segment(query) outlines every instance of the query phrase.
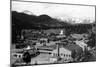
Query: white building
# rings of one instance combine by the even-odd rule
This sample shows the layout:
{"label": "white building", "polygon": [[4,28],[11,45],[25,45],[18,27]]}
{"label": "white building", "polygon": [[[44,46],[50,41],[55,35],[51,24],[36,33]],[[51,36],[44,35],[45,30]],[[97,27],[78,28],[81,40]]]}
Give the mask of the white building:
{"label": "white building", "polygon": [[65,35],[64,34],[64,30],[61,30],[58,36],[55,37],[59,38],[63,38],[67,36]]}
{"label": "white building", "polygon": [[[58,51],[59,53],[59,57],[65,59],[63,60],[72,61],[73,60],[72,55],[74,51],[76,52],[76,56],[79,56],[82,52],[82,48],[80,46],[73,44],[71,45],[66,45],[68,46],[64,45],[62,47],[62,45],[53,50],[51,55],[53,56],[51,57],[58,57]],[[58,50],[59,48],[59,52]]]}
{"label": "white building", "polygon": [[[60,57],[65,59],[69,60],[73,59],[71,57],[71,51],[62,47],[59,49],[59,53]],[[58,49],[54,49],[56,50],[53,50],[51,55],[54,57],[57,57],[58,55]]]}

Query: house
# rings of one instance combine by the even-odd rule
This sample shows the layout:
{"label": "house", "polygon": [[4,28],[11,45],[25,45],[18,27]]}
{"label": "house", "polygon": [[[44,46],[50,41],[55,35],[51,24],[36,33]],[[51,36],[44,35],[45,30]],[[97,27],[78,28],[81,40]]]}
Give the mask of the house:
{"label": "house", "polygon": [[44,30],[44,33],[49,34],[49,35],[53,33],[56,34],[65,34],[65,29],[64,28],[62,29],[50,29]]}
{"label": "house", "polygon": [[21,39],[36,39],[40,37],[41,37],[41,31],[40,30],[28,29],[23,29],[21,32]]}
{"label": "house", "polygon": [[[59,50],[59,55],[60,57],[68,60],[71,59],[71,51],[68,49],[63,48],[65,47],[60,47]],[[56,50],[53,50],[51,55],[54,57],[58,57],[58,49],[54,49]]]}
{"label": "house", "polygon": [[77,40],[83,39],[83,40],[87,38],[88,36],[88,34],[84,34],[86,33],[82,34],[71,34],[71,37],[76,39]]}
{"label": "house", "polygon": [[80,46],[83,50],[84,52],[85,50],[86,49],[88,45],[86,43],[90,40],[87,39],[88,35],[89,34],[71,34],[71,37],[70,38],[74,39],[69,41],[73,41],[76,45]]}
{"label": "house", "polygon": [[[73,44],[69,45],[58,45],[56,49],[53,50],[51,54],[53,58],[54,57],[58,57],[59,54],[59,57],[67,61],[71,61],[76,58],[80,56],[82,52],[83,52],[81,47],[77,45]],[[74,55],[74,56],[73,57],[73,55]]]}
{"label": "house", "polygon": [[84,52],[87,47],[87,44],[82,40],[78,41],[77,39],[75,42],[77,46],[78,44],[83,50]]}
{"label": "house", "polygon": [[[36,42],[36,46],[47,46],[56,45],[54,44],[61,42],[59,41],[52,41],[47,38],[41,38],[41,40],[40,38],[38,42]],[[49,40],[49,41],[48,42],[48,40]]]}
{"label": "house", "polygon": [[50,46],[37,46],[37,47],[40,52],[47,53],[51,54],[54,49],[56,49],[56,45],[52,45]]}
{"label": "house", "polygon": [[66,35],[57,35],[59,36],[55,36],[58,38],[66,38]]}
{"label": "house", "polygon": [[39,41],[42,42],[47,42],[48,40],[48,38],[40,38]]}

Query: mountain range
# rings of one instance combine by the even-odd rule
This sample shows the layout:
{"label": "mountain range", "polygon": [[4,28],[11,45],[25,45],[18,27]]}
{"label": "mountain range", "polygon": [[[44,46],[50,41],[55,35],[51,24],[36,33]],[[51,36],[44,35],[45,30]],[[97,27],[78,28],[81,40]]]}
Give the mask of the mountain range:
{"label": "mountain range", "polygon": [[12,31],[12,38],[16,39],[16,36],[21,34],[21,30],[24,29],[38,29],[36,30],[40,29],[44,29],[57,28],[65,28],[67,33],[72,33],[70,32],[75,33],[86,33],[88,30],[93,28],[94,26],[94,29],[96,25],[94,21],[94,23],[82,24],[84,23],[73,24],[70,22],[59,20],[55,18],[53,18],[45,14],[39,16],[33,15],[29,15],[24,13],[20,13],[15,11],[12,11],[11,14],[11,19],[12,23],[11,21]]}

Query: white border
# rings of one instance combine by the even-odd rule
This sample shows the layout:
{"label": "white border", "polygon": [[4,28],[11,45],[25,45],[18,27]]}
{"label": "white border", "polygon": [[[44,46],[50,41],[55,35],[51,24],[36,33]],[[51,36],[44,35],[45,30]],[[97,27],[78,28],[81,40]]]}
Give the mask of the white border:
{"label": "white border", "polygon": [[[1,52],[0,57],[0,66],[3,67],[9,67],[10,61],[10,0],[0,0],[0,10],[1,8],[0,13],[0,46],[1,44],[0,50],[0,54]],[[96,52],[97,50],[97,61],[96,62],[92,62],[78,63],[74,63],[64,64],[60,64],[46,65],[39,65],[36,67],[40,67],[38,66],[43,67],[48,67],[46,66],[51,67],[67,67],[65,66],[70,67],[75,67],[73,66],[78,67],[86,67],[84,66],[89,67],[89,66],[92,67],[99,67],[100,66],[99,63],[100,55],[99,50],[100,52],[99,48],[100,49],[99,37],[100,33],[99,31],[100,27],[99,29],[100,25],[99,27],[100,23],[100,18],[99,20],[100,16],[100,9],[99,8],[100,4],[99,0],[98,1],[96,0],[33,0],[36,1],[50,2],[63,3],[67,3],[80,4],[95,5],[96,5],[97,10],[96,11],[97,15],[96,18],[97,16],[96,20],[97,18],[96,22],[97,28],[96,26],[97,29],[96,30],[97,36],[96,34],[97,38],[96,37],[97,41],[97,45],[96,48],[97,46]]]}

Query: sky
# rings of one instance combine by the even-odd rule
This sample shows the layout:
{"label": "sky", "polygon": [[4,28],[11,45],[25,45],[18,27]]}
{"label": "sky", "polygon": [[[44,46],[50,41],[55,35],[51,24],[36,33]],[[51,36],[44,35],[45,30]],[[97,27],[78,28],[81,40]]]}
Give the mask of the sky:
{"label": "sky", "polygon": [[94,20],[95,18],[95,7],[91,6],[86,6],[72,5],[57,4],[43,3],[30,2],[26,2],[12,1],[12,11],[22,12],[35,15],[39,15],[46,14],[52,17],[61,19],[66,20],[68,18],[77,18],[81,19],[88,18]]}

